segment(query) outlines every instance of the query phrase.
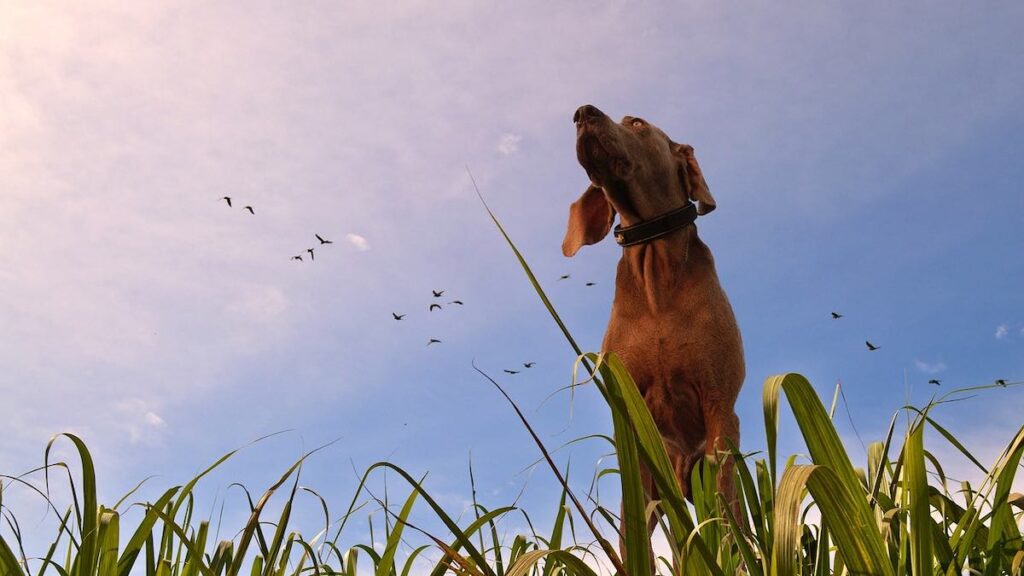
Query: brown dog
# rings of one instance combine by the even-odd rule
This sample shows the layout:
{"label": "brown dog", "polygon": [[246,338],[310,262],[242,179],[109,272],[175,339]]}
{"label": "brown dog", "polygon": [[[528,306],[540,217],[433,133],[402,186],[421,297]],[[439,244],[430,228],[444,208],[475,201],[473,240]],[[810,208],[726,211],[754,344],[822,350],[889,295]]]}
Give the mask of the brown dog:
{"label": "brown dog", "polygon": [[[690,145],[673,143],[660,129],[639,118],[626,116],[617,124],[594,106],[584,105],[575,112],[577,158],[593,183],[570,208],[568,228],[562,247],[565,256],[573,256],[581,246],[597,243],[609,233],[617,213],[616,240],[625,247],[618,265],[613,306],[602,349],[619,355],[634,379],[664,439],[684,493],[689,494],[690,473],[699,458],[728,451],[729,441],[739,447],[739,423],[733,408],[745,376],[742,342],[735,317],[717,276],[712,255],[698,236],[693,220],[716,207]],[[717,486],[729,503],[735,503],[731,459],[722,460]],[[644,480],[651,497],[657,497],[648,473]]]}

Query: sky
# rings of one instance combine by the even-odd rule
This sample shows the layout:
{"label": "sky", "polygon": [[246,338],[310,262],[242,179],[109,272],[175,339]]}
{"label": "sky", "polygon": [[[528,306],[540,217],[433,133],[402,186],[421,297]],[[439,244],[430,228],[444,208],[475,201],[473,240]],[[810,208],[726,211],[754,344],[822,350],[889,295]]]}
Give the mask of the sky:
{"label": "sky", "polygon": [[[568,206],[589,183],[575,158],[572,111],[592,103],[613,116],[640,115],[693,147],[719,208],[697,224],[740,322],[748,375],[737,404],[744,450],[764,449],[760,385],[769,375],[793,371],[807,375],[827,403],[841,380],[850,414],[841,408],[836,423],[857,463],[866,460],[859,442],[881,439],[895,410],[951,388],[1024,379],[1024,162],[1024,75],[1019,3],[890,3],[483,2],[25,2],[0,0],[0,474],[16,474],[41,465],[48,438],[66,430],[85,438],[97,463],[102,501],[111,503],[149,475],[140,499],[186,481],[223,453],[272,432],[288,431],[245,450],[203,484],[203,496],[243,507],[232,481],[262,490],[305,450],[337,440],[303,466],[303,484],[315,487],[339,510],[349,503],[360,470],[385,458],[420,476],[442,503],[459,513],[469,499],[468,461],[472,458],[478,495],[489,507],[519,500],[542,521],[555,512],[558,493],[546,470],[527,470],[539,455],[512,411],[472,363],[504,385],[552,447],[611,428],[608,413],[593,388],[568,395],[575,358],[473,192],[466,166],[582,346],[596,351],[608,319],[618,247],[608,239],[566,260],[560,250]],[[938,409],[935,415],[989,463],[1022,424],[1024,389],[1010,387]],[[581,490],[606,459],[607,447],[591,440],[557,452]],[[44,506],[23,490],[4,497],[20,517],[43,518]],[[798,430],[784,417],[781,450],[800,452]],[[308,502],[298,521],[314,523],[319,504]],[[433,290],[444,290],[442,311],[428,312]],[[290,259],[313,246],[316,261]]]}

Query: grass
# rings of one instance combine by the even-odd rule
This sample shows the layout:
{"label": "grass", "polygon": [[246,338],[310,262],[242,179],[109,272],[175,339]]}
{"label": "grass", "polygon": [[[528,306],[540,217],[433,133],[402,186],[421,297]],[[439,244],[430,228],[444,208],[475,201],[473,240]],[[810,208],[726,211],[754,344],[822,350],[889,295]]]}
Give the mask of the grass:
{"label": "grass", "polygon": [[[297,482],[300,467],[312,452],[295,461],[256,501],[249,497],[249,518],[228,540],[211,540],[209,519],[196,519],[193,491],[199,481],[238,452],[231,451],[184,485],[167,488],[156,501],[130,503],[134,489],[110,507],[99,503],[92,457],[85,442],[73,434],[59,434],[47,444],[44,467],[29,474],[44,474],[48,488],[53,472],[71,470],[67,463],[49,460],[54,442],[71,442],[80,464],[80,477],[67,476],[74,503],[62,512],[49,503],[56,519],[53,538],[42,558],[26,556],[17,517],[3,504],[3,492],[15,483],[33,487],[24,476],[0,475],[0,576],[210,576],[233,575],[293,576],[326,574],[392,576],[421,575],[427,554],[440,558],[429,567],[429,576],[528,576],[595,575],[609,568],[626,575],[791,575],[864,574],[891,575],[1024,574],[1024,545],[1021,534],[1024,496],[1010,492],[1024,453],[1024,427],[1018,430],[995,461],[987,467],[930,415],[934,407],[963,392],[996,386],[984,386],[953,392],[922,407],[905,407],[911,423],[897,436],[897,413],[884,439],[870,444],[864,466],[856,467],[846,452],[828,412],[808,381],[797,373],[774,376],[764,381],[763,398],[766,451],[754,454],[733,453],[740,508],[737,518],[715,490],[715,466],[706,463],[694,470],[692,503],[685,501],[652,418],[625,367],[616,357],[582,353],[513,243],[494,219],[551,315],[579,356],[579,363],[607,402],[613,422],[617,467],[597,471],[596,477],[615,475],[622,486],[622,515],[574,492],[519,408],[505,395],[564,488],[550,532],[499,537],[498,523],[517,508],[508,506],[490,510],[474,502],[472,518],[456,521],[423,487],[422,482],[391,462],[380,462],[367,469],[345,512],[332,520],[327,502]],[[965,482],[951,488],[940,461],[923,444],[928,429],[974,464],[983,478],[976,487]],[[369,543],[341,544],[348,521],[363,504],[380,503],[377,526],[383,524],[382,549]],[[780,465],[777,450],[779,413],[784,405],[791,410],[808,450],[810,464],[798,464],[792,455]],[[328,520],[323,530],[311,535],[289,529],[293,506],[300,489],[316,495]],[[410,491],[400,508],[379,500],[366,490],[367,479],[386,470],[401,477]],[[414,506],[426,506],[447,533],[431,534],[408,521]],[[644,502],[639,467],[649,468],[663,500],[654,504]],[[653,514],[669,545],[652,561],[652,540],[645,527]],[[281,501],[277,518],[264,517],[272,498]],[[121,524],[132,506],[141,508],[141,519]],[[605,533],[619,531],[626,554]]]}

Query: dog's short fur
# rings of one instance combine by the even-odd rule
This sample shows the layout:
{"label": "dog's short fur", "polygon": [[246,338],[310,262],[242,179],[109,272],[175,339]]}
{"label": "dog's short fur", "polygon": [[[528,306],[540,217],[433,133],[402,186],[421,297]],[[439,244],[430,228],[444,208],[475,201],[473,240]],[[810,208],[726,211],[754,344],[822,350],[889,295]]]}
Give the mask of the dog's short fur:
{"label": "dog's short fur", "polygon": [[[727,450],[730,442],[739,447],[739,422],[733,408],[745,376],[742,342],[733,311],[719,282],[710,250],[699,238],[694,224],[641,244],[624,247],[617,271],[614,302],[602,349],[619,355],[636,382],[662,434],[683,490],[687,491],[694,464],[704,455],[713,457]],[[673,143],[660,129],[639,118],[626,116],[618,124],[592,105],[579,108],[574,119],[577,127],[577,157],[593,184],[570,206],[568,228],[562,247],[565,256],[572,256],[584,245],[596,243],[607,235],[617,214],[623,228],[643,222],[695,201],[699,215],[705,215],[716,207],[690,145]],[[731,459],[724,458],[717,485],[729,502],[735,502]],[[656,497],[649,476],[646,488]]]}

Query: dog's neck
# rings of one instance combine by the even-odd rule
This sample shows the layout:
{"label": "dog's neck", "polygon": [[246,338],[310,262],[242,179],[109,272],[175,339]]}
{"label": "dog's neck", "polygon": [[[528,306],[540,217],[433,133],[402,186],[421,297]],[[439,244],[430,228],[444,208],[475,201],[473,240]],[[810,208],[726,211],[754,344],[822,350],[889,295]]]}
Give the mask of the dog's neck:
{"label": "dog's neck", "polygon": [[638,312],[642,309],[652,314],[671,309],[679,291],[692,292],[703,290],[707,281],[715,276],[713,257],[707,247],[700,239],[695,225],[690,225],[650,241],[623,248],[616,276],[616,305]]}

